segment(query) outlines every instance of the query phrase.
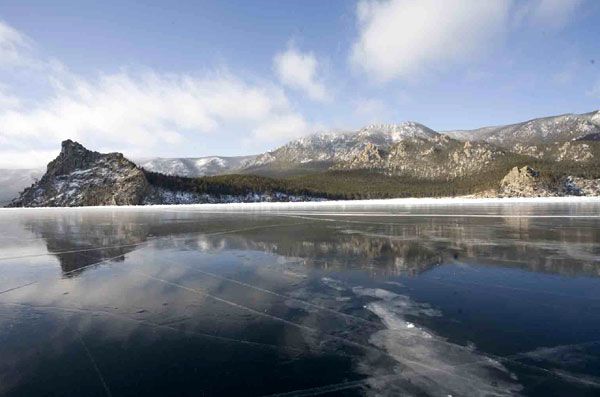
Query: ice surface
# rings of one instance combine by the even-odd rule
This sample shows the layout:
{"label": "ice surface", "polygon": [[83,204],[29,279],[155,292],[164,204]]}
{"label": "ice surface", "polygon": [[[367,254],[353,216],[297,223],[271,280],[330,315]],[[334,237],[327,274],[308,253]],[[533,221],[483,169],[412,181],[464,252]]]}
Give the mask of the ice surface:
{"label": "ice surface", "polygon": [[565,395],[596,394],[600,388],[600,299],[599,202],[586,200],[463,201],[456,200],[397,200],[380,202],[304,203],[267,205],[268,211],[245,210],[256,205],[212,206],[178,206],[2,210],[0,219],[0,395],[107,394],[182,395],[204,391],[222,395],[267,395],[275,393],[369,395]]}

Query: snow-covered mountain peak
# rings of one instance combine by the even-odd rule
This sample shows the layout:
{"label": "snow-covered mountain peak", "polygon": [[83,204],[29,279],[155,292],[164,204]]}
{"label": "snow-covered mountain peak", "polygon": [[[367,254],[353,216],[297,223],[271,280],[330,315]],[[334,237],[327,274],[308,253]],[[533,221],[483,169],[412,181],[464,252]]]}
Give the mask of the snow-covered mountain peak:
{"label": "snow-covered mountain peak", "polygon": [[405,139],[423,139],[428,140],[438,137],[438,133],[421,124],[414,122],[406,122],[399,124],[380,124],[368,126],[356,131],[346,132],[317,133],[294,140],[270,152],[265,153],[246,163],[246,167],[254,167],[263,166],[270,163],[305,164],[309,163],[347,161],[363,151],[369,144],[381,149],[388,149],[393,145]]}
{"label": "snow-covered mountain peak", "polygon": [[396,142],[406,138],[422,138],[426,139],[436,137],[438,133],[427,127],[419,123],[411,121],[407,121],[399,124],[373,124],[363,128],[358,131],[358,135],[363,137],[376,136],[384,137],[393,142]]}
{"label": "snow-covered mountain peak", "polygon": [[209,165],[212,165],[218,167],[225,167],[226,162],[223,158],[217,157],[207,157],[205,158],[200,158],[195,160],[195,163],[197,167],[205,167]]}
{"label": "snow-covered mountain peak", "polygon": [[392,132],[404,130],[410,128],[428,128],[423,125],[419,123],[412,121],[404,121],[406,122],[387,124],[371,124],[366,126],[361,129],[361,131],[367,130],[371,131]]}
{"label": "snow-covered mountain peak", "polygon": [[398,124],[372,124],[358,130],[350,132],[346,131],[320,132],[296,139],[283,146],[284,147],[301,147],[306,148],[331,144],[354,143],[358,141],[363,141],[378,144],[391,144],[406,138],[430,138],[437,137],[438,133],[423,125],[416,122],[408,121]]}
{"label": "snow-covered mountain peak", "polygon": [[456,139],[465,140],[475,140],[484,141],[502,147],[512,149],[516,144],[527,145],[534,145],[573,141],[585,136],[592,134],[600,133],[600,111],[581,114],[565,114],[534,119],[514,124],[480,128],[475,130],[448,131],[446,134]]}
{"label": "snow-covered mountain peak", "polygon": [[299,138],[295,140],[291,141],[283,146],[293,146],[306,147],[311,146],[317,144],[324,144],[331,143],[337,141],[346,139],[351,134],[344,132],[321,132]]}

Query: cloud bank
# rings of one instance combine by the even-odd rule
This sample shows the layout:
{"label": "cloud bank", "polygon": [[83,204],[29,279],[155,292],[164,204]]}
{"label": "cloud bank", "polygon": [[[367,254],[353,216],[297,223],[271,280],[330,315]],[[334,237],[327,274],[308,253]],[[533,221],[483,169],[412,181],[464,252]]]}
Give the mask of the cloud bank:
{"label": "cloud bank", "polygon": [[359,37],[352,47],[351,62],[375,80],[388,81],[396,78],[408,79],[427,70],[435,70],[450,64],[466,61],[485,50],[487,44],[503,31],[507,23],[510,0],[484,1],[449,0],[442,2],[434,0],[410,0],[376,1],[369,0],[358,2],[357,15],[359,27]]}
{"label": "cloud bank", "polygon": [[[32,107],[6,108],[0,112],[0,140],[9,142],[19,150],[24,150],[29,144],[41,140],[54,144],[66,138],[79,140],[95,148],[130,148],[133,153],[141,155],[151,152],[162,145],[180,145],[190,136],[216,133],[225,129],[245,131],[248,139],[257,139],[267,142],[279,139],[293,138],[311,131],[309,123],[299,114],[294,111],[282,90],[269,84],[259,85],[248,83],[228,74],[215,74],[199,77],[184,75],[168,75],[150,72],[139,75],[123,72],[90,79],[78,78],[57,89],[52,97]],[[0,167],[10,167],[4,161],[0,161]],[[9,154],[0,150],[0,156]],[[25,166],[19,163],[12,166]]]}
{"label": "cloud bank", "polygon": [[524,27],[548,30],[562,28],[571,20],[583,2],[579,0],[568,1],[560,0],[537,0],[529,2],[517,2],[510,0],[481,1],[477,0],[360,0],[356,9],[358,36],[353,44],[350,56],[351,64],[375,81],[386,82],[393,80],[414,80],[430,72],[444,70],[451,66],[469,64],[504,41],[510,33]]}
{"label": "cloud bank", "polygon": [[[228,72],[216,71],[196,74],[162,73],[150,70],[123,70],[119,72],[88,77],[72,74],[60,62],[37,59],[33,62],[23,63],[26,59],[30,60],[28,38],[9,26],[0,22],[0,66],[5,66],[33,76],[46,76],[50,93],[41,100],[26,103],[13,93],[19,89],[9,84],[0,84],[0,168],[26,168],[44,166],[56,153],[60,141],[68,138],[78,140],[96,150],[118,150],[135,157],[156,155],[166,148],[189,148],[190,142],[202,141],[197,136],[235,137],[240,142],[257,142],[276,143],[312,132],[313,125],[295,110],[281,87],[268,81],[248,81]],[[281,56],[287,72],[296,73],[303,67],[312,68],[306,76],[310,84],[316,65],[314,58],[300,56],[297,60],[293,53]],[[311,95],[322,99],[326,96],[319,85],[311,86]]]}

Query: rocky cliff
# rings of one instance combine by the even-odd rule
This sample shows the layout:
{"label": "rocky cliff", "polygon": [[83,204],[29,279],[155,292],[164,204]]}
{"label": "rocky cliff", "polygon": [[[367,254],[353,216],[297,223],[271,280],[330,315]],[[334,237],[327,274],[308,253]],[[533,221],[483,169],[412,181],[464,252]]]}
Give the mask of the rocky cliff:
{"label": "rocky cliff", "polygon": [[30,207],[49,206],[117,205],[140,205],[150,188],[142,170],[119,153],[113,153],[103,154],[88,150],[80,144],[71,140],[67,140],[62,143],[61,151],[57,158],[48,164],[46,172],[39,181],[23,191],[18,198],[12,201],[10,205],[14,207],[26,206]]}

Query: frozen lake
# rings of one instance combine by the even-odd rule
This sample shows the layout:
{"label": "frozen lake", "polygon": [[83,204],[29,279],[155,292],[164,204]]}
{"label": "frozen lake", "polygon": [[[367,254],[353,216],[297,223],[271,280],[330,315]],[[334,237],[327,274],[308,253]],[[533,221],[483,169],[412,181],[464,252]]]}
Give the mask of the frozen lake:
{"label": "frozen lake", "polygon": [[600,200],[569,202],[488,202],[420,205],[418,201],[377,205],[351,204],[343,209],[335,204],[282,205],[267,213],[259,206],[0,210],[0,395],[181,395],[200,396],[223,395],[410,395],[419,396],[600,395]]}

